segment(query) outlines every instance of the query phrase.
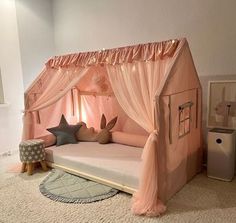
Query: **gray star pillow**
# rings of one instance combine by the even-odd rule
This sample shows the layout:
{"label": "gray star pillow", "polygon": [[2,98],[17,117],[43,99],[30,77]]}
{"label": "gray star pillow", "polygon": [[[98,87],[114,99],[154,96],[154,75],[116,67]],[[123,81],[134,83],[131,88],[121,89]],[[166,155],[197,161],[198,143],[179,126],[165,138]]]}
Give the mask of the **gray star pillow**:
{"label": "gray star pillow", "polygon": [[63,114],[60,121],[60,122],[58,126],[51,128],[46,129],[51,133],[56,136],[56,146],[58,146],[66,144],[76,144],[77,142],[76,136],[76,132],[80,129],[81,125],[82,124],[73,125],[69,125],[64,116]]}

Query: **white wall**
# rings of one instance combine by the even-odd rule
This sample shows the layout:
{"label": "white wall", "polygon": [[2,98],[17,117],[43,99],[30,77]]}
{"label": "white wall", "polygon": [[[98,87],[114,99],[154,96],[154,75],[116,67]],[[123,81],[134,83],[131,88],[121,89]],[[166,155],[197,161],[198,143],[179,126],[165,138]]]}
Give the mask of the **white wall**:
{"label": "white wall", "polygon": [[[236,0],[219,1],[213,0],[171,0],[167,1],[163,0],[101,0],[97,1],[93,0],[16,0],[16,7],[14,0],[0,0],[0,13],[1,17],[0,24],[0,63],[4,88],[5,100],[11,104],[9,107],[0,108],[0,153],[15,148],[20,138],[21,130],[21,115],[19,111],[23,108],[22,63],[25,89],[38,74],[49,57],[58,54],[71,53],[81,51],[96,50],[104,48],[110,48],[146,42],[159,41],[177,37],[187,37],[199,75],[206,78],[201,79],[204,85],[208,79],[216,79],[216,75],[225,79],[234,78],[236,71],[236,65],[235,61],[236,55],[236,31],[235,27],[236,15],[235,11],[236,5]],[[16,19],[16,9],[17,9],[18,31]],[[206,91],[203,96],[206,98]]]}
{"label": "white wall", "polygon": [[52,0],[16,0],[16,7],[18,27],[21,54],[22,70],[23,68],[24,85],[25,89],[32,83],[35,78],[41,71],[43,67],[45,62],[51,57],[55,55],[54,44],[53,14],[52,13]]}
{"label": "white wall", "polygon": [[0,104],[3,104],[4,102],[4,98],[3,87],[2,82],[1,71],[1,67],[0,70]]}
{"label": "white wall", "polygon": [[63,54],[71,52],[97,50],[97,49],[108,48],[152,41],[159,41],[177,37],[187,37],[191,48],[194,59],[199,75],[207,75],[236,74],[236,65],[235,61],[236,55],[236,31],[235,27],[236,15],[235,11],[236,5],[236,0],[230,0],[223,1],[219,0],[152,0],[101,0],[97,1],[93,0],[53,0],[55,31],[55,41],[57,54]]}
{"label": "white wall", "polygon": [[21,111],[23,108],[23,85],[22,72],[20,59],[19,40],[18,38],[17,27],[15,5],[15,0],[0,0],[0,13],[1,17],[0,22],[0,63],[1,71],[4,93],[5,101],[10,105],[4,107],[0,106],[0,154],[9,151],[18,149],[18,145],[21,137],[22,121],[22,116]]}
{"label": "white wall", "polygon": [[223,1],[219,0],[116,0],[101,0],[97,1],[93,0],[53,0],[55,45],[57,54],[63,54],[84,51],[88,51],[99,50],[103,48],[110,48],[141,43],[160,41],[173,38],[186,37],[189,43],[194,60],[203,88],[203,125],[204,131],[206,134],[207,86],[208,80],[231,79],[236,79],[236,27],[235,23],[236,19],[236,0],[230,0]]}

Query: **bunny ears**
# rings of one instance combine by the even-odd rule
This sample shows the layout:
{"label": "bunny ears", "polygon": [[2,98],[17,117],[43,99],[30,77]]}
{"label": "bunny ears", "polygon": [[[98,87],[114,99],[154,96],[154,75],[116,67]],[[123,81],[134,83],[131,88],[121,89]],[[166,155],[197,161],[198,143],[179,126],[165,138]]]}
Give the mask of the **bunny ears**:
{"label": "bunny ears", "polygon": [[106,122],[106,118],[104,114],[102,114],[102,116],[100,126],[101,129],[107,129],[108,131],[112,129],[115,125],[117,121],[118,116],[117,118],[117,116],[110,121],[109,121],[107,125],[106,124],[107,120]]}

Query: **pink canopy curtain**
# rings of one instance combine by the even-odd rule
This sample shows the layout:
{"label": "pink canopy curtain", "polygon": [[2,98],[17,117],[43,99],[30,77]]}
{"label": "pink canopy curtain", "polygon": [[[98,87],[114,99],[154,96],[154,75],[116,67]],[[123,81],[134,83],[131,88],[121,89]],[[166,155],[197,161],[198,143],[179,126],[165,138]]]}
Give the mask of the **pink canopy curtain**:
{"label": "pink canopy curtain", "polygon": [[108,64],[113,65],[127,63],[131,63],[134,61],[155,61],[168,58],[174,55],[180,41],[176,39],[175,40],[171,40],[160,42],[156,42],[144,44],[140,44],[136,45],[117,48],[99,51],[91,52],[85,52],[76,54],[72,54],[61,56],[56,56],[48,61],[46,64],[46,67],[51,68],[68,67],[73,66],[80,67],[84,67],[91,66],[99,64]]}
{"label": "pink canopy curtain", "polygon": [[[73,67],[71,68],[60,68],[56,70],[52,71],[51,69],[45,71],[47,75],[52,75],[50,79],[47,80],[47,82],[43,81],[42,80],[41,89],[38,87],[36,92],[34,88],[33,91],[27,94],[28,98],[26,100],[26,108],[23,120],[24,122],[23,139],[30,139],[34,138],[33,116],[33,112],[41,110],[46,108],[54,104],[59,100],[70,90],[75,86],[78,82],[88,71],[89,67],[85,68],[77,67]],[[44,79],[44,73],[41,78]],[[30,98],[31,95],[34,95],[34,97]],[[64,104],[65,108],[68,104]],[[37,81],[40,82],[40,80]]]}
{"label": "pink canopy curtain", "polygon": [[61,117],[63,113],[67,120],[70,124],[75,124],[79,122],[79,115],[80,115],[78,103],[78,93],[75,89],[71,89],[73,90],[68,91],[65,96],[64,96],[55,103],[47,107],[42,109],[37,112],[32,112],[33,116],[33,122],[31,122],[33,126],[33,131],[31,132],[35,135],[32,137],[42,137],[52,135],[45,129],[52,127],[57,126]]}
{"label": "pink canopy curtain", "polygon": [[73,54],[55,57],[49,60],[46,64],[46,68],[30,89],[26,92],[25,99],[25,104],[24,127],[25,138],[30,138],[34,129],[32,125],[32,113],[45,108],[55,103],[67,93],[70,89],[74,87],[87,72],[90,66],[101,65],[106,65],[110,81],[115,95],[119,103],[125,112],[143,128],[151,134],[145,146],[143,154],[143,171],[138,192],[134,195],[133,212],[137,214],[158,215],[165,211],[165,207],[158,198],[158,166],[157,151],[159,142],[157,133],[158,127],[155,118],[155,95],[162,78],[166,71],[169,62],[175,53],[181,40],[170,40],[165,42],[141,44],[133,46],[124,47],[102,51]]}
{"label": "pink canopy curtain", "polygon": [[49,60],[46,64],[46,66],[43,71],[26,92],[25,95],[25,111],[24,118],[23,139],[33,138],[34,125],[33,120],[34,116],[33,112],[38,111],[56,103],[61,98],[73,87],[79,82],[80,78],[85,75],[89,68],[99,65],[113,65],[127,63],[131,63],[134,61],[155,61],[165,59],[173,56],[179,44],[179,40],[170,40],[162,42],[142,44],[131,46],[112,49],[101,51],[72,54],[61,56],[57,56]]}
{"label": "pink canopy curtain", "polygon": [[35,101],[26,111],[36,111],[47,107],[53,104],[61,98],[71,89],[72,89],[87,72],[89,69],[89,67],[85,68],[79,67],[69,68],[60,68],[56,71],[53,74],[53,76],[50,81],[46,83],[46,87],[43,91]]}
{"label": "pink canopy curtain", "polygon": [[97,130],[100,130],[100,125],[102,114],[104,114],[107,120],[108,121],[112,119],[117,116],[119,117],[115,126],[112,130],[115,131],[121,131],[127,116],[122,109],[114,96],[97,96],[85,95],[81,95],[81,115],[82,121],[86,122],[88,127],[93,127]]}
{"label": "pink canopy curtain", "polygon": [[168,58],[164,60],[141,62],[126,63],[124,64],[112,66],[107,66],[108,75],[115,95],[119,103],[126,113],[141,126],[150,133],[150,135],[145,145],[142,157],[143,160],[142,165],[143,165],[139,188],[138,192],[134,194],[132,209],[135,214],[145,214],[151,216],[155,216],[164,212],[166,208],[158,198],[158,161],[157,157],[158,141],[157,129],[155,117],[155,96],[162,79],[166,73],[169,64],[172,58]]}

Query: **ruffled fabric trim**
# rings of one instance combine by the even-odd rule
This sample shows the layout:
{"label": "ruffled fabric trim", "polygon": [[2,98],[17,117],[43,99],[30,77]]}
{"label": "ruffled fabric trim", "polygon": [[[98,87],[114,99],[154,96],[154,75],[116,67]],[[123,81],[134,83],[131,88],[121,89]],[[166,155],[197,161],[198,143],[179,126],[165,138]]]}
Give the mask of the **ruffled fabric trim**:
{"label": "ruffled fabric trim", "polygon": [[56,56],[50,59],[46,64],[46,68],[55,68],[71,66],[79,66],[83,67],[98,64],[110,64],[112,65],[124,63],[130,63],[134,61],[154,61],[160,59],[164,59],[168,57],[172,57],[177,49],[178,45],[181,40],[175,39],[161,42],[150,43],[124,47],[106,50],[91,52],[86,52],[61,56]]}

